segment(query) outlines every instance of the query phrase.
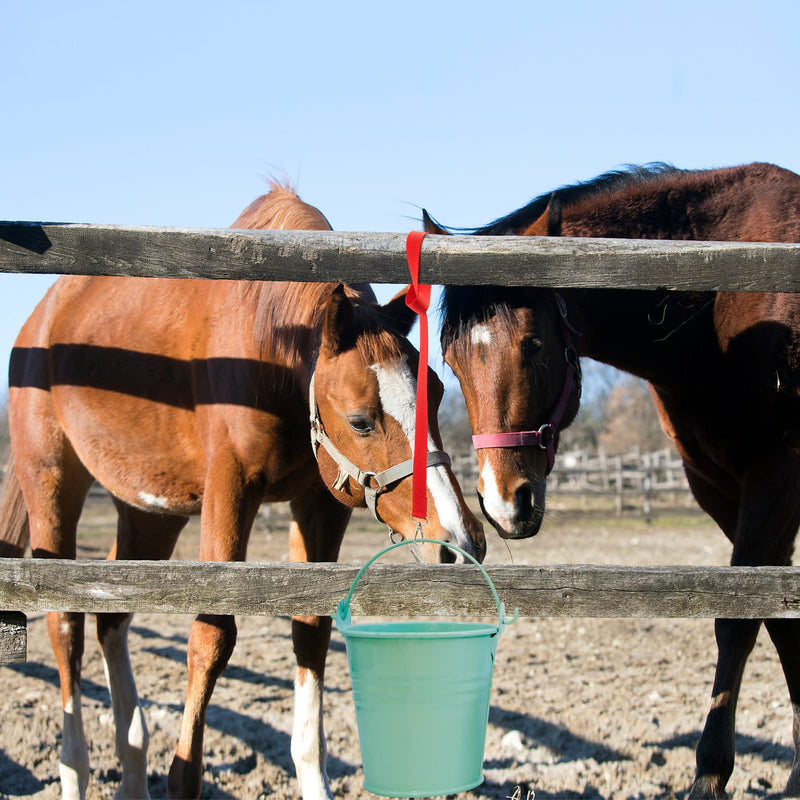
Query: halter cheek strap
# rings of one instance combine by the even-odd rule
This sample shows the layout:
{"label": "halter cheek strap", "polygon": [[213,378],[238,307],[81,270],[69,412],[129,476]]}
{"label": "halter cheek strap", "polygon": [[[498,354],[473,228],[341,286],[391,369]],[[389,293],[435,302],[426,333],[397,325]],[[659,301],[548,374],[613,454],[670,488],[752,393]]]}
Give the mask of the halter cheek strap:
{"label": "halter cheek strap", "polygon": [[573,390],[576,386],[579,393],[581,389],[581,375],[577,352],[573,346],[571,332],[577,335],[582,335],[570,323],[567,317],[567,310],[565,302],[559,294],[555,292],[555,297],[559,310],[563,337],[565,344],[564,354],[567,365],[564,383],[559,399],[554,408],[550,420],[542,425],[538,430],[479,434],[472,436],[475,449],[518,447],[523,446],[537,446],[545,450],[547,455],[547,474],[551,473],[555,460],[555,435],[568,405]]}
{"label": "halter cheek strap", "polygon": [[[362,470],[337,449],[324,430],[314,392],[314,374],[312,373],[309,389],[309,396],[311,431],[311,442],[315,457],[318,459],[318,451],[321,446],[338,466],[338,473],[333,485],[334,489],[341,491],[349,477],[363,488],[366,504],[377,521],[383,523],[377,511],[377,499],[380,494],[405,478],[413,474],[413,457],[380,472],[366,471]],[[441,465],[450,466],[451,460],[446,451],[428,451],[426,467],[433,467]]]}

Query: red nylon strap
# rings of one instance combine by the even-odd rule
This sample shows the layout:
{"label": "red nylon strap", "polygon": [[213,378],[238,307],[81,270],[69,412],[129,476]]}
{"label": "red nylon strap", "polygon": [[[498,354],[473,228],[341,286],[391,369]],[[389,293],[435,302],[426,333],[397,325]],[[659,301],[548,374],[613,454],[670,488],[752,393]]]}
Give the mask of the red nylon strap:
{"label": "red nylon strap", "polygon": [[427,382],[428,374],[428,328],[427,311],[429,307],[431,294],[431,285],[419,284],[419,267],[421,247],[425,232],[413,231],[408,234],[406,245],[408,265],[411,277],[411,284],[406,296],[406,305],[419,315],[420,325],[420,350],[417,380],[417,388],[414,449],[413,455],[412,500],[412,520],[419,522],[427,522],[427,491],[426,480],[427,458],[428,420]]}

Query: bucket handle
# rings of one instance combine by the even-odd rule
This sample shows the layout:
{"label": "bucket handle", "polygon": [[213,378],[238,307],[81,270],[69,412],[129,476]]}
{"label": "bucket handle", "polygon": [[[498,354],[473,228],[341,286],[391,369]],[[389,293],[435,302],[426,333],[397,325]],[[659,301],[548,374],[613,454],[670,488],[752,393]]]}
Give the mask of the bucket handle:
{"label": "bucket handle", "polygon": [[506,615],[505,604],[500,601],[494,585],[488,573],[481,563],[471,555],[457,545],[435,539],[416,536],[414,539],[409,539],[394,543],[380,551],[365,563],[356,576],[346,597],[338,602],[335,618],[338,627],[351,626],[351,617],[350,602],[358,582],[366,570],[378,559],[387,553],[399,547],[421,543],[431,543],[446,547],[451,550],[459,553],[472,562],[480,570],[487,582],[491,591],[497,607],[500,634],[506,626],[516,621],[519,615],[519,609],[515,608],[513,616],[510,620]]}

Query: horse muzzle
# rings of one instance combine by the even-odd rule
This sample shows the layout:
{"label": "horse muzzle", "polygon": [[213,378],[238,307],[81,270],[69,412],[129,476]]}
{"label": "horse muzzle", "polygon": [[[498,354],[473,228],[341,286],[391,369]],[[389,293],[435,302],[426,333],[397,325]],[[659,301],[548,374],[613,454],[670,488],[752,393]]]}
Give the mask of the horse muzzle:
{"label": "horse muzzle", "polygon": [[[468,559],[458,552],[445,546],[426,542],[412,545],[412,552],[419,563],[438,563],[442,564],[467,563]],[[482,536],[478,539],[470,539],[466,541],[449,538],[443,541],[448,541],[462,549],[480,563],[484,560],[486,553],[486,539]]]}
{"label": "horse muzzle", "polygon": [[513,500],[497,504],[497,509],[478,492],[478,497],[481,509],[486,518],[503,539],[518,539],[531,538],[539,532],[543,520],[545,508],[545,492],[544,483],[538,484],[526,482],[515,488]]}

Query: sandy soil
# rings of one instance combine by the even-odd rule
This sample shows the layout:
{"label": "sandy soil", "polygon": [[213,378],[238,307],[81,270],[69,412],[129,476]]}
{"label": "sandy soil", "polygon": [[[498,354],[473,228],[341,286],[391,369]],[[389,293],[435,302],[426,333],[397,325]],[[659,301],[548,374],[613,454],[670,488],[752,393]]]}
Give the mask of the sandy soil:
{"label": "sandy soil", "polygon": [[[694,773],[694,749],[707,708],[715,658],[712,620],[632,620],[524,619],[507,629],[499,644],[486,745],[484,785],[458,798],[684,798]],[[240,618],[237,649],[212,699],[205,742],[204,798],[296,798],[290,751],[293,663],[289,621],[284,618]],[[43,615],[29,620],[29,662],[0,668],[0,797],[57,799],[61,712],[56,673]],[[635,519],[570,521],[553,514],[547,530],[531,541],[509,543],[514,563],[725,564],[730,554],[724,537],[702,518],[662,520],[650,527]],[[777,658],[763,630],[746,670],[737,723],[737,764],[728,788],[732,798],[779,798],[791,765],[791,711]],[[152,797],[165,797],[167,772],[177,737],[185,683],[185,647],[191,619],[142,614],[135,619],[130,643],[134,668],[152,737],[149,758]],[[336,798],[366,798],[343,639],[334,632],[325,693],[330,775]],[[84,717],[93,771],[89,798],[112,798],[119,778],[113,743],[112,721],[99,651],[93,637],[88,637],[84,671]],[[250,559],[281,560],[287,557],[286,535],[263,524],[252,540]],[[375,528],[369,532],[349,532],[341,560],[361,563],[385,543],[384,534]],[[83,557],[102,556],[110,538],[101,531],[85,535]],[[196,532],[189,529],[180,542],[177,558],[196,557]],[[488,562],[509,562],[509,550],[493,534]]]}

